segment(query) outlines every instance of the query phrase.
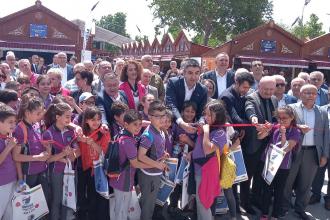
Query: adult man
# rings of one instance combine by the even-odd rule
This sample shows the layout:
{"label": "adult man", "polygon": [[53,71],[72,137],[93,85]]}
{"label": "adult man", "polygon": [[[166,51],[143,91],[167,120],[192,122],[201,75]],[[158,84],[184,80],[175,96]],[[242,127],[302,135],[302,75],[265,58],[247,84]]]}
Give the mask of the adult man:
{"label": "adult man", "polygon": [[66,53],[62,52],[61,52],[57,54],[58,60],[59,69],[61,70],[62,74],[62,79],[61,84],[64,85],[65,85],[66,82],[71,79],[74,78],[73,67],[71,65],[67,64],[67,57]]}
{"label": "adult man", "polygon": [[257,61],[252,61],[251,64],[251,71],[253,75],[255,80],[255,84],[254,84],[253,88],[255,91],[258,87],[259,82],[261,79],[264,73],[263,70],[264,72],[264,67],[262,62],[255,60]]}
{"label": "adult man", "polygon": [[322,88],[321,87],[324,82],[324,76],[322,72],[318,71],[315,71],[310,73],[310,83],[315,86],[316,86],[318,90],[317,94],[317,98],[316,99],[315,104],[319,106],[327,105],[329,101],[328,100],[327,90],[326,90]]}
{"label": "adult man", "polygon": [[[70,89],[70,93],[74,93],[73,92],[78,90],[79,89],[76,82],[76,78],[74,78],[70,80],[65,83],[64,88],[68,89],[69,91]],[[74,75],[79,72],[86,71],[85,65],[82,63],[76,63],[78,64],[74,65],[73,69]]]}
{"label": "adult man", "polygon": [[295,183],[296,200],[295,201],[294,208],[296,213],[301,219],[305,220],[309,219],[308,215],[304,212],[307,205],[310,187],[311,187],[313,179],[317,171],[318,167],[323,167],[327,163],[327,159],[329,156],[329,124],[327,112],[315,104],[317,96],[317,87],[309,84],[301,87],[301,102],[290,105],[294,110],[296,115],[296,121],[302,132],[303,138],[300,149],[296,149],[293,162],[285,185],[283,205],[284,211],[286,211],[290,208],[292,189]]}
{"label": "adult man", "polygon": [[32,55],[31,62],[32,60],[31,68],[32,72],[39,74],[38,73],[38,67],[39,59],[38,55]]}
{"label": "adult man", "polygon": [[152,68],[152,73],[159,75],[164,81],[164,78],[166,74],[160,71],[160,66],[156,64],[154,64]]}
{"label": "adult man", "polygon": [[197,107],[196,118],[198,119],[202,116],[202,112],[207,101],[207,90],[205,86],[198,82],[200,76],[201,70],[199,64],[196,60],[192,59],[187,59],[182,62],[183,76],[170,78],[167,84],[165,102],[168,107],[170,107],[176,120],[177,124],[189,133],[193,133],[198,130],[190,124],[184,122],[182,118],[180,113],[183,107],[184,101],[191,101],[196,103]]}
{"label": "adult man", "polygon": [[115,68],[115,73],[114,71],[115,75],[119,78],[125,63],[126,62],[122,59],[117,59],[116,61]]}
{"label": "adult man", "polygon": [[98,71],[99,79],[98,79],[93,82],[94,89],[100,96],[100,94],[103,89],[103,82],[105,75],[113,72],[112,69],[111,63],[107,61],[101,61],[98,65]]}
{"label": "adult man", "polygon": [[[153,75],[150,82],[150,85],[156,87],[158,91],[158,95],[160,100],[164,100],[165,94],[165,90],[162,78],[157,74],[153,73]],[[143,68],[148,69],[151,71],[152,71],[153,65],[152,57],[149,55],[145,55],[141,57],[141,63],[143,67]]]}
{"label": "adult man", "polygon": [[105,124],[110,125],[110,124],[113,120],[111,113],[111,107],[113,102],[116,101],[120,101],[126,104],[127,104],[127,98],[124,92],[120,90],[119,89],[119,80],[118,78],[115,74],[111,73],[110,74],[106,74],[103,78],[103,82],[104,88],[97,98],[96,104],[101,111],[102,113],[102,123]]}
{"label": "adult man", "polygon": [[53,61],[51,65],[50,63],[47,67],[47,71],[52,68],[58,68],[58,54],[54,54],[53,59]]}
{"label": "adult man", "polygon": [[202,78],[205,79],[210,79],[214,82],[215,86],[215,93],[213,97],[212,98],[216,99],[220,97],[221,93],[229,87],[234,83],[234,74],[233,70],[229,69],[228,70],[229,64],[229,58],[228,54],[224,53],[221,53],[216,56],[216,62],[215,60],[216,65],[216,69],[212,71],[210,71],[204,74]]}
{"label": "adult man", "polygon": [[305,85],[306,84],[310,82],[310,77],[308,73],[306,72],[300,72],[297,77],[302,79],[305,81]]}
{"label": "adult man", "polygon": [[[263,152],[268,142],[268,138],[261,139],[257,139],[257,131],[255,127],[246,127],[245,131],[245,135],[242,141],[242,148],[246,166],[249,180],[241,183],[241,191],[240,195],[241,201],[241,205],[247,212],[251,214],[255,214],[255,211],[251,207],[251,203],[249,198],[250,192],[250,182],[253,177],[253,185],[252,189],[253,193],[253,200],[258,203],[260,194],[259,195],[261,177],[261,173],[256,171],[260,170],[258,166],[261,166],[260,160],[262,152]],[[277,101],[274,95],[276,84],[275,78],[270,76],[265,76],[260,79],[258,86],[258,90],[248,95],[245,104],[245,109],[246,115],[249,121],[253,124],[264,124],[267,122],[273,122],[273,114],[277,106]],[[260,128],[262,126],[257,126],[259,130]]]}
{"label": "adult man", "polygon": [[303,85],[305,85],[305,80],[304,80],[301,78],[298,77],[294,78],[291,82],[291,89],[288,91],[288,95],[291,95],[297,98],[297,101],[301,100],[300,99],[300,90]]}
{"label": "adult man", "polygon": [[276,88],[274,94],[278,102],[278,107],[281,107],[290,104],[298,102],[296,101],[298,100],[294,97],[287,94],[284,94],[285,92],[286,83],[285,78],[281,75],[274,75],[273,77],[275,78],[276,82]]}
{"label": "adult man", "polygon": [[93,73],[94,66],[92,61],[88,60],[85,60],[83,63],[85,67],[86,71]]}
{"label": "adult man", "polygon": [[15,64],[16,66],[16,60],[14,52],[10,51],[8,51],[6,57],[6,62],[9,66],[11,71],[11,76],[15,79],[16,79],[19,73],[19,71],[16,67]]}
{"label": "adult man", "polygon": [[21,73],[22,74],[28,76],[30,80],[30,83],[34,86],[35,86],[37,81],[38,75],[39,74],[37,74],[33,72],[32,73],[30,61],[27,59],[22,59],[18,61],[18,66]]}
{"label": "adult man", "polygon": [[146,95],[148,93],[153,95],[156,98],[154,99],[158,99],[158,93],[157,88],[150,85],[150,83],[152,76],[152,72],[148,69],[143,69],[141,76],[141,82],[145,87],[146,91]]}
{"label": "adult man", "polygon": [[167,72],[166,75],[163,80],[164,80],[165,84],[167,82],[168,78],[170,78],[174,76],[177,76],[179,73],[179,71],[177,67],[177,62],[175,61],[171,61],[170,64],[170,68]]}

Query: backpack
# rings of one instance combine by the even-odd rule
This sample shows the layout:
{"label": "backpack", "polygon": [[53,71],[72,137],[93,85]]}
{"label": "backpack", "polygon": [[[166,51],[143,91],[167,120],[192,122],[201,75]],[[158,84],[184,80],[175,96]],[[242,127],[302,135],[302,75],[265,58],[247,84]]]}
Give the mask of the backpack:
{"label": "backpack", "polygon": [[119,142],[125,139],[132,138],[123,134],[119,134],[115,136],[114,141],[109,142],[108,148],[104,158],[103,169],[106,175],[110,178],[118,178],[120,174],[121,171],[125,169],[129,166],[129,162],[128,158],[123,164],[120,164],[119,155]]}

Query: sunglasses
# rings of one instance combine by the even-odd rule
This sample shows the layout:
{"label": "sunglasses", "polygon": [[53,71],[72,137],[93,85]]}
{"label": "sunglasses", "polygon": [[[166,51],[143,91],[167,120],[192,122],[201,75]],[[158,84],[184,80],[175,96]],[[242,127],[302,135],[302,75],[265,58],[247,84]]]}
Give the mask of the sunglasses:
{"label": "sunglasses", "polygon": [[277,86],[275,87],[285,87],[286,84],[284,83],[280,83],[275,85]]}

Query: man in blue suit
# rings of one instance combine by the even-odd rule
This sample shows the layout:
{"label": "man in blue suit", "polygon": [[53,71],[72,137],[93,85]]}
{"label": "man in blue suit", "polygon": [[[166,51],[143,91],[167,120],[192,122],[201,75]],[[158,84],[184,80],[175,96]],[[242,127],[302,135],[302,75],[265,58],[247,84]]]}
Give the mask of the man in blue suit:
{"label": "man in blue suit", "polygon": [[316,101],[315,104],[319,106],[323,106],[328,104],[328,95],[327,90],[323,89],[322,86],[324,82],[324,76],[322,72],[318,71],[314,71],[310,73],[310,83],[315,86],[316,86],[318,90],[317,95]]}
{"label": "man in blue suit", "polygon": [[229,58],[228,54],[224,53],[221,53],[216,56],[216,69],[208,72],[203,75],[202,78],[205,79],[210,79],[214,82],[215,86],[215,92],[212,98],[217,99],[219,98],[223,91],[230,87],[234,82],[234,72],[232,69],[228,69],[229,65]]}
{"label": "man in blue suit", "polygon": [[62,74],[62,80],[61,82],[62,86],[69,80],[73,78],[74,77],[73,68],[71,65],[67,64],[67,57],[66,53],[62,52],[61,52],[57,54],[58,62],[58,68],[61,70]]}
{"label": "man in blue suit", "polygon": [[183,76],[175,77],[170,78],[167,83],[165,99],[166,105],[170,107],[176,120],[177,124],[189,133],[193,133],[197,131],[197,128],[188,123],[184,122],[180,114],[182,110],[184,101],[191,101],[196,103],[197,107],[196,118],[199,119],[202,115],[202,113],[207,101],[207,91],[206,87],[199,82],[199,78],[201,73],[201,68],[199,64],[196,60],[192,59],[186,59],[181,64],[183,71]]}
{"label": "man in blue suit", "polygon": [[293,96],[286,94],[285,93],[285,88],[287,83],[286,82],[284,77],[280,75],[274,75],[274,77],[276,81],[276,88],[274,94],[275,95],[278,102],[278,107],[281,107],[286,105],[295,103],[297,102],[297,98]]}

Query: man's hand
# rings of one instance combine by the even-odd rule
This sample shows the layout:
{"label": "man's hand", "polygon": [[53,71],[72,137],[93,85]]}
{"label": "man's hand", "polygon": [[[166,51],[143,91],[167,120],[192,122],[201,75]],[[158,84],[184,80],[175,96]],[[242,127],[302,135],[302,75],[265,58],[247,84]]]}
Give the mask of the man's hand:
{"label": "man's hand", "polygon": [[193,134],[197,132],[197,128],[192,126],[191,124],[185,122],[181,122],[179,126],[183,129],[188,133]]}
{"label": "man's hand", "polygon": [[324,167],[327,163],[327,157],[322,156],[320,159],[320,167]]}
{"label": "man's hand", "polygon": [[297,127],[301,130],[303,134],[305,134],[311,130],[311,127],[310,129],[308,125],[297,125]]}

